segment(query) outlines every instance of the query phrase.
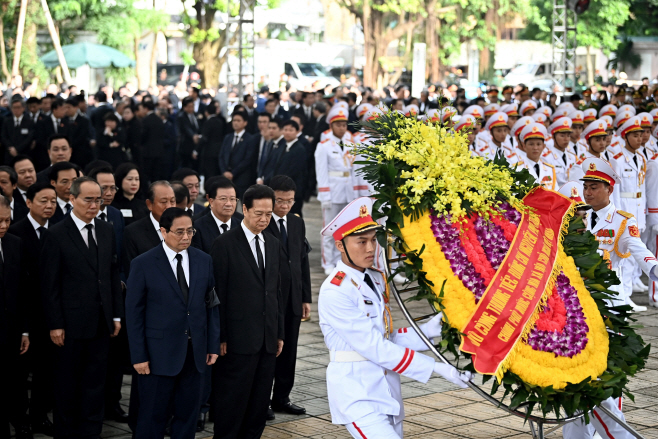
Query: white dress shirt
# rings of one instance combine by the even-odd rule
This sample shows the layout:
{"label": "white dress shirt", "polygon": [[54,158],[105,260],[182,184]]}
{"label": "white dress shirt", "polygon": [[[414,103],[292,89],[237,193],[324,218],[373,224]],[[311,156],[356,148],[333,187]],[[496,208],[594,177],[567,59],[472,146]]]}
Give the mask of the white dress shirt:
{"label": "white dress shirt", "polygon": [[225,233],[221,226],[224,224],[228,227],[226,231],[230,230],[231,228],[231,221],[229,220],[228,222],[224,222],[216,216],[215,216],[213,212],[211,210],[211,214],[217,225],[221,234]]}
{"label": "white dress shirt", "polygon": [[43,227],[32,217],[31,213],[28,213],[27,217],[29,221],[35,230],[38,238],[40,239],[41,238],[40,233],[38,229],[41,227],[48,229],[49,223],[48,219]]}
{"label": "white dress shirt", "polygon": [[13,220],[14,220],[14,209],[15,205],[14,201],[15,201],[12,197],[12,200],[10,202],[10,219]]}
{"label": "white dress shirt", "polygon": [[286,142],[286,148],[285,152],[289,152],[292,146],[296,143],[298,139],[297,138],[290,142]]}
{"label": "white dress shirt", "polygon": [[22,190],[23,189],[18,188],[19,193],[20,193],[24,200],[24,201],[27,200],[26,191]]}
{"label": "white dress shirt", "polygon": [[279,220],[282,219],[283,219],[284,228],[285,228],[287,234],[287,216],[281,217],[280,217],[274,213],[272,213],[272,217],[278,230],[280,231],[280,224]]}
{"label": "white dress shirt", "polygon": [[177,271],[178,261],[175,257],[179,254],[183,255],[182,256],[182,263],[184,274],[189,288],[190,282],[189,255],[187,250],[178,253],[173,250],[164,242],[162,242],[163,247],[175,277],[177,281],[178,279]]}
{"label": "white dress shirt", "polygon": [[66,204],[69,204],[71,207],[72,209],[72,204],[68,201],[63,200],[58,197],[56,199],[58,204],[60,208],[64,214],[65,216],[67,213]]}
{"label": "white dress shirt", "polygon": [[158,236],[162,242],[163,241],[164,241],[162,234],[160,230],[160,226],[158,221],[156,221],[151,211],[150,216],[150,218],[152,223],[154,226]]}
{"label": "white dress shirt", "polygon": [[265,250],[264,235],[260,232],[257,236],[249,230],[242,221],[241,226],[245,234],[250,248],[257,264],[258,262],[256,251],[255,242],[255,237],[258,236],[259,238],[259,243],[261,250],[263,261],[265,267]]}

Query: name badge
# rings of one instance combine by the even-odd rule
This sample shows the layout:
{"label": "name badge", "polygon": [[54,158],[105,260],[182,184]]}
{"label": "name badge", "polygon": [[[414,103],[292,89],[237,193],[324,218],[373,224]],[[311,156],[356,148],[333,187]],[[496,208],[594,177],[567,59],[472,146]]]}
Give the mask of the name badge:
{"label": "name badge", "polygon": [[26,128],[22,128],[21,131],[21,135],[27,135],[29,132],[30,131]]}
{"label": "name badge", "polygon": [[131,209],[120,209],[120,211],[122,214],[124,218],[131,218],[133,217],[133,213]]}
{"label": "name badge", "polygon": [[373,305],[373,302],[370,300],[364,300],[364,303],[367,305]]}

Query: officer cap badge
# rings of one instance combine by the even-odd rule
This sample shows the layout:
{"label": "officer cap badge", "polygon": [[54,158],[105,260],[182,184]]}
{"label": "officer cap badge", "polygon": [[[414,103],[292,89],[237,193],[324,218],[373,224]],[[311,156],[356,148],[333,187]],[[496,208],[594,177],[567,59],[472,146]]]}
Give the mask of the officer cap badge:
{"label": "officer cap badge", "polygon": [[589,170],[592,171],[596,171],[596,166],[594,162],[591,162],[589,166]]}
{"label": "officer cap badge", "polygon": [[360,207],[359,214],[360,217],[363,218],[367,216],[368,216],[368,211],[367,206],[364,205]]}

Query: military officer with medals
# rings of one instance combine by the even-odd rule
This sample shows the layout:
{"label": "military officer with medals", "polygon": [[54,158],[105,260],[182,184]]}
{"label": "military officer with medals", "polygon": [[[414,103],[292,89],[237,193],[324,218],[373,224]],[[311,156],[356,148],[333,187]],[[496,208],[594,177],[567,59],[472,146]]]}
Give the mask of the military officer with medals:
{"label": "military officer with medals", "polygon": [[[586,221],[587,230],[594,234],[599,244],[599,252],[617,274],[623,284],[623,271],[621,267],[631,258],[635,260],[653,281],[658,281],[658,263],[656,259],[641,241],[636,221],[633,215],[617,209],[610,199],[611,194],[617,190],[621,179],[608,163],[599,158],[589,158],[583,162],[583,193],[585,202],[593,207]],[[621,426],[600,410],[594,409],[590,416],[591,424],[586,424],[581,419],[567,424],[563,427],[563,439],[593,439],[596,431],[602,437],[621,439],[630,439],[635,438]],[[602,404],[624,422],[625,418],[621,410],[622,406],[621,399],[608,398]],[[629,296],[625,296],[625,292],[621,285],[615,285],[609,289],[619,292],[619,298],[611,300],[613,306],[628,305],[635,307]]]}
{"label": "military officer with medals", "polygon": [[545,189],[555,190],[557,187],[557,174],[554,166],[540,159],[545,146],[545,140],[547,133],[545,127],[541,124],[535,122],[526,126],[521,132],[520,139],[525,153],[518,165],[526,168],[535,178],[536,183],[542,185]]}
{"label": "military officer with medals", "polygon": [[643,133],[642,136],[642,146],[640,149],[640,153],[644,155],[646,159],[650,159],[654,154],[658,153],[658,145],[652,135],[652,126],[654,121],[654,117],[649,113],[644,112],[636,115],[641,118],[641,125]]}
{"label": "military officer with medals", "polygon": [[[646,170],[646,158],[638,152],[641,147],[642,134],[641,117],[633,116],[621,126],[618,132],[621,139],[624,143],[623,149],[612,157],[611,164],[613,168],[620,176],[619,194],[620,208],[636,217],[638,227],[641,233],[646,229],[646,188],[645,184]],[[641,282],[639,268],[630,260],[624,267],[625,286],[628,290],[629,297],[632,292],[646,292],[649,288]]]}
{"label": "military officer with medals", "polygon": [[[355,199],[353,164],[355,160],[352,150],[351,136],[347,130],[348,112],[341,106],[335,106],[328,113],[327,120],[331,131],[324,140],[319,143],[314,154],[316,173],[318,185],[318,199],[322,204],[323,221],[325,225],[330,221],[350,202]],[[327,275],[331,272],[340,258],[339,254],[330,238],[324,237],[322,247],[322,266]]]}
{"label": "military officer with medals", "polygon": [[[460,372],[452,366],[435,362],[433,358],[416,352],[427,348],[412,328],[404,328],[394,331],[389,306],[389,295],[385,274],[372,268],[376,255],[376,230],[382,227],[371,218],[372,202],[370,198],[362,197],[351,202],[322,231],[322,235],[333,239],[342,259],[321,286],[318,304],[320,323],[326,345],[330,352],[330,362],[326,371],[328,396],[332,422],[344,425],[353,438],[392,439],[402,438],[404,413],[399,375],[426,383],[434,372],[462,388],[466,388],[471,376],[469,372]],[[421,326],[423,332],[429,339],[440,336],[442,315],[440,314]]]}

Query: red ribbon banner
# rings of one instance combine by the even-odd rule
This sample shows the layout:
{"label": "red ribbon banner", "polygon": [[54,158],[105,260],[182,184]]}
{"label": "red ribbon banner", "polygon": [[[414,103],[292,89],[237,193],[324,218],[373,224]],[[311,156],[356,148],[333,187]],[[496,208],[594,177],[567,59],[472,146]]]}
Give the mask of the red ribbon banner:
{"label": "red ribbon banner", "polygon": [[472,354],[474,367],[478,373],[491,375],[495,374],[522,334],[525,326],[539,304],[543,293],[548,285],[556,262],[562,223],[571,206],[571,201],[558,193],[539,187],[530,192],[523,200],[524,204],[532,209],[528,212],[524,213],[506,257],[486,290],[469,322],[463,331],[465,335],[462,340],[461,351]]}

